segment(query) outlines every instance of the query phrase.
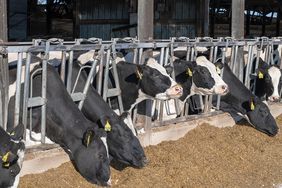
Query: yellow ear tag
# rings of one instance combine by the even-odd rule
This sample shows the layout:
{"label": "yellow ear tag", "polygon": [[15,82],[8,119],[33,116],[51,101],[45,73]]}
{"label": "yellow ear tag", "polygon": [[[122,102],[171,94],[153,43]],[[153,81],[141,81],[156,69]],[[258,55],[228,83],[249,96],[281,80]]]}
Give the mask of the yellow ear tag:
{"label": "yellow ear tag", "polygon": [[263,79],[264,77],[263,73],[260,71],[259,70],[258,75],[259,79]]}
{"label": "yellow ear tag", "polygon": [[13,132],[10,133],[11,136],[14,136],[15,134],[14,130]]}
{"label": "yellow ear tag", "polygon": [[216,65],[216,70],[218,74],[221,74],[221,71],[219,67],[217,66]]}
{"label": "yellow ear tag", "polygon": [[186,76],[187,75],[190,77],[192,77],[192,73],[193,74],[190,68],[188,68],[186,72]]}
{"label": "yellow ear tag", "polygon": [[2,158],[3,166],[5,167],[9,167],[10,163],[9,165],[8,158],[10,154],[10,152],[7,152]]}
{"label": "yellow ear tag", "polygon": [[252,111],[255,109],[255,105],[254,105],[253,101],[251,101],[250,108]]}
{"label": "yellow ear tag", "polygon": [[8,158],[10,154],[10,152],[8,152],[2,157],[2,160],[5,164],[8,160]]}
{"label": "yellow ear tag", "polygon": [[108,120],[107,121],[105,125],[105,129],[103,129],[107,132],[111,131],[111,126]]}

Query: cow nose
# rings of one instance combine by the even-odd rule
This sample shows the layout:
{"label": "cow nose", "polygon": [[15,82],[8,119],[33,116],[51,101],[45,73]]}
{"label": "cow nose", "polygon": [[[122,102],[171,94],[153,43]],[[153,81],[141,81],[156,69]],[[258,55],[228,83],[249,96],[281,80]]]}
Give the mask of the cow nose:
{"label": "cow nose", "polygon": [[224,93],[227,93],[229,89],[228,90],[228,85],[222,85],[221,87]]}
{"label": "cow nose", "polygon": [[271,98],[270,96],[270,101],[274,102],[278,102],[280,98],[279,96],[272,96]]}
{"label": "cow nose", "polygon": [[174,90],[178,93],[182,92],[180,93],[182,93],[183,89],[181,85],[178,84],[174,86]]}

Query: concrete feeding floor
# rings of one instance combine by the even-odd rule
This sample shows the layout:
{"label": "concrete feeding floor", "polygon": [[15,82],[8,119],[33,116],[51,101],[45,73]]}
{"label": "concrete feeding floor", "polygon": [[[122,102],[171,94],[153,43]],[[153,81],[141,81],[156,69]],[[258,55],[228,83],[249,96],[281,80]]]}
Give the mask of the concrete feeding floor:
{"label": "concrete feeding floor", "polygon": [[[144,147],[151,145],[156,145],[163,141],[177,140],[187,134],[191,130],[195,128],[200,124],[207,123],[213,126],[221,128],[226,127],[231,127],[235,125],[233,118],[227,113],[223,113],[218,115],[207,117],[202,118],[179,123],[166,126],[153,128],[151,131],[139,136],[139,140]],[[36,151],[30,152],[25,155],[25,159],[23,163],[23,167],[21,171],[21,176],[29,174],[35,174],[44,172],[51,168],[55,168],[59,167],[63,163],[67,162],[70,160],[68,155],[59,147],[58,148],[45,150],[46,151]],[[272,114],[275,118],[282,114],[282,104],[280,103],[270,104],[269,107]]]}

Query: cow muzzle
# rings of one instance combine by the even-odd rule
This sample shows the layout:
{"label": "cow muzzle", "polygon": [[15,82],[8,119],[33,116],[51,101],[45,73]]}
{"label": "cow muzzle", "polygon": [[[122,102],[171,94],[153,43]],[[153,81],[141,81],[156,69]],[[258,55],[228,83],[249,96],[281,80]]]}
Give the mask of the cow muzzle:
{"label": "cow muzzle", "polygon": [[172,88],[167,89],[166,93],[169,98],[177,98],[181,97],[183,93],[183,89],[181,85],[177,84],[171,87]]}
{"label": "cow muzzle", "polygon": [[274,102],[279,102],[280,97],[278,96],[271,96],[267,99],[269,99],[269,101]]}
{"label": "cow muzzle", "polygon": [[222,95],[226,95],[229,91],[228,85],[226,84],[223,84],[216,86],[214,92],[216,93],[214,94]]}

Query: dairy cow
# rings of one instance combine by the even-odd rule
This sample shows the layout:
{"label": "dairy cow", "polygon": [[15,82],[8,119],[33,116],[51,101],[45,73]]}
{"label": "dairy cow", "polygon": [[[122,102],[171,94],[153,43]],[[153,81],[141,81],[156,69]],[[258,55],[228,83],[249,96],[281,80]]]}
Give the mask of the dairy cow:
{"label": "dairy cow", "polygon": [[6,132],[0,125],[0,164],[1,162],[0,169],[0,187],[4,187],[2,188],[9,187],[15,188],[18,186],[19,180],[19,174],[21,169],[24,156],[24,152],[25,146],[24,142],[22,139],[23,134],[24,130],[24,126],[20,123],[18,126],[10,131]]}
{"label": "dairy cow", "polygon": [[262,58],[259,58],[259,63],[258,68],[256,71],[257,74],[255,88],[255,95],[264,100],[274,101],[278,101],[280,97],[279,94],[281,87],[282,80],[281,71],[276,65],[269,65],[262,60]]}
{"label": "dairy cow", "polygon": [[[77,107],[73,102],[61,80],[58,74],[52,66],[48,64],[47,71],[48,76],[47,81],[47,101],[46,134],[51,140],[63,147],[70,157],[79,173],[89,182],[101,185],[110,185],[110,174],[108,150],[106,140],[106,132],[98,127],[98,125],[88,120]],[[41,112],[40,107],[34,107],[32,115],[33,123],[32,127],[35,132],[40,132]],[[41,96],[41,73],[37,73],[34,78],[33,83],[33,96]],[[10,99],[9,108],[14,108],[13,104],[13,100]],[[40,67],[42,66],[38,66],[33,69],[35,70]]]}
{"label": "dairy cow", "polygon": [[278,132],[278,127],[266,104],[262,102],[259,98],[250,92],[243,84],[232,72],[228,65],[224,64],[223,78],[224,82],[228,84],[229,88],[229,93],[221,97],[220,109],[225,112],[229,112],[233,117],[238,114],[247,119],[252,126],[256,129],[270,136],[275,136]]}
{"label": "dairy cow", "polygon": [[[180,84],[183,88],[183,95],[179,99],[180,110],[183,110],[184,105],[188,98],[194,95],[214,95],[212,94],[224,95],[228,93],[228,84],[226,84],[218,74],[218,68],[213,64],[204,56],[200,56],[196,58],[196,61],[188,61],[180,59],[176,59],[173,63],[173,67],[175,74],[175,78],[176,82]],[[169,119],[173,116],[168,116],[164,113],[164,119]],[[169,101],[169,105],[173,108],[173,101]]]}
{"label": "dairy cow", "polygon": [[[127,165],[131,165],[137,167],[143,167],[147,162],[142,146],[137,138],[128,127],[124,122],[122,118],[117,115],[109,106],[91,85],[86,96],[82,110],[83,114],[90,120],[99,124],[106,124],[108,123],[107,142],[109,149],[109,153],[112,158],[122,163]],[[78,80],[77,86],[75,91],[83,91],[83,88],[86,82],[87,76],[83,70]],[[77,62],[73,66],[72,78],[75,79],[78,74],[80,67]]]}

